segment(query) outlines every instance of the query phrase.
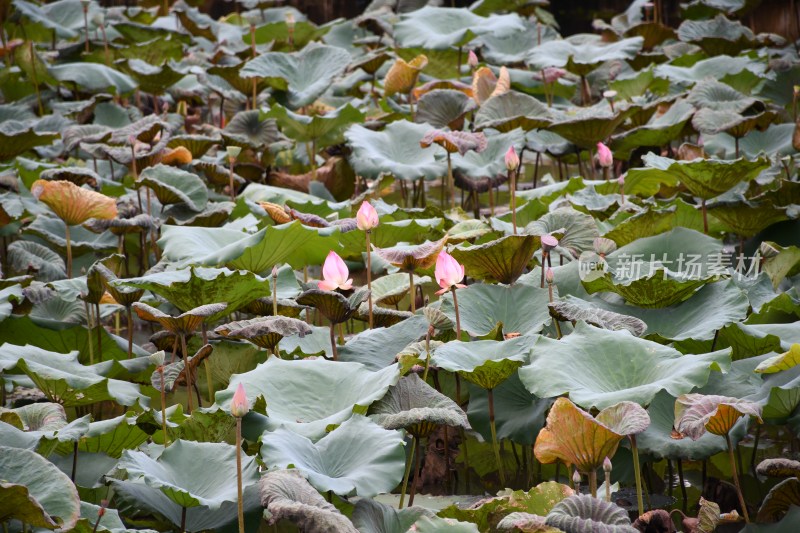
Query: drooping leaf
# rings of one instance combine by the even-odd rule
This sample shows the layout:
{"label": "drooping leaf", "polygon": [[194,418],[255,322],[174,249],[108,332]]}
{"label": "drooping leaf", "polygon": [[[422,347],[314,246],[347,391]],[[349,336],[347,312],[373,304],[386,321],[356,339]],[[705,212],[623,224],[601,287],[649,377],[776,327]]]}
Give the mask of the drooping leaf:
{"label": "drooping leaf", "polygon": [[153,190],[161,205],[184,204],[194,211],[202,211],[208,203],[208,191],[204,182],[195,174],[170,166],[159,164],[142,170],[136,187],[145,186]]}
{"label": "drooping leaf", "polygon": [[364,497],[370,497],[393,489],[401,480],[405,465],[405,455],[402,438],[398,432],[384,429],[364,416],[354,415],[316,442],[285,428],[262,434],[261,455],[265,463],[272,468],[285,468],[292,465],[303,473],[317,490],[328,491],[344,496],[358,495]]}
{"label": "drooping leaf", "polygon": [[372,499],[364,498],[358,500],[353,511],[352,521],[360,533],[404,533],[419,519],[423,516],[433,516],[432,512],[425,508],[417,506],[407,507],[399,510]]}
{"label": "drooping leaf", "polygon": [[231,322],[217,327],[214,332],[230,338],[243,339],[250,341],[260,347],[271,350],[285,337],[295,335],[302,337],[312,332],[311,327],[304,321],[293,318],[278,316],[269,316]]}
{"label": "drooping leaf", "polygon": [[622,60],[632,58],[638,53],[642,46],[644,41],[641,37],[634,37],[607,44],[598,41],[593,42],[575,43],[568,39],[548,41],[534,48],[525,62],[539,70],[548,67],[563,67],[578,75],[586,75],[605,61]]}
{"label": "drooping leaf", "polygon": [[338,292],[319,289],[310,289],[305,291],[296,298],[297,303],[314,307],[330,321],[337,324],[346,321],[357,311],[359,306],[367,300],[369,296],[369,290],[363,287],[354,293],[348,298]]}
{"label": "drooping leaf", "polygon": [[800,364],[800,344],[791,344],[790,349],[785,353],[771,357],[761,363],[756,367],[755,372],[759,373],[770,374],[790,369]]}
{"label": "drooping leaf", "polygon": [[505,133],[519,127],[525,132],[540,128],[545,128],[551,124],[553,118],[548,108],[537,99],[526,94],[514,91],[510,91],[490,98],[480,107],[475,116],[475,125],[477,129],[493,128]]}
{"label": "drooping leaf", "polygon": [[23,273],[33,271],[40,281],[53,281],[66,278],[66,268],[63,260],[60,255],[48,248],[38,243],[31,241],[18,240],[11,243],[8,247],[8,259],[11,270]]}
{"label": "drooping leaf", "polygon": [[754,417],[761,422],[761,407],[753,402],[724,396],[697,394],[683,394],[676,399],[675,410],[675,428],[681,434],[696,440],[702,436],[706,431],[723,436],[728,434],[740,417],[747,415]]}
{"label": "drooping leaf", "polygon": [[424,94],[419,100],[415,118],[416,122],[429,124],[435,128],[443,128],[456,125],[466,114],[474,108],[474,102],[467,95],[460,91],[449,89],[437,89]]}
{"label": "drooping leaf", "polygon": [[576,533],[635,533],[639,531],[631,526],[627,511],[613,503],[586,495],[574,495],[559,502],[548,514],[546,520],[547,525]]}
{"label": "drooping leaf", "polygon": [[638,318],[595,307],[568,294],[565,300],[558,300],[548,304],[551,316],[561,321],[583,321],[589,324],[600,328],[612,330],[628,330],[633,336],[641,337],[647,329],[647,324]]}
{"label": "drooping leaf", "polygon": [[512,284],[520,276],[531,260],[536,243],[536,239],[532,236],[512,236],[501,237],[501,238],[484,244],[466,247],[453,248],[451,254],[463,265],[471,278],[495,280],[507,284]]}
{"label": "drooping leaf", "polygon": [[67,225],[78,225],[91,218],[114,218],[117,214],[116,202],[112,198],[90,190],[79,187],[69,181],[54,181],[38,180],[31,186],[31,193],[40,201],[46,203]]}
{"label": "drooping leaf", "polygon": [[536,342],[536,337],[521,336],[505,341],[477,341],[468,343],[457,341],[447,343],[437,348],[432,359],[432,364],[442,369],[458,373],[465,379],[485,389],[493,389],[514,374],[518,368],[526,362],[529,351]]}
{"label": "drooping leaf", "polygon": [[759,509],[756,519],[757,523],[774,523],[780,521],[787,513],[792,506],[800,506],[800,480],[795,477],[785,480],[774,486],[766,496]]}

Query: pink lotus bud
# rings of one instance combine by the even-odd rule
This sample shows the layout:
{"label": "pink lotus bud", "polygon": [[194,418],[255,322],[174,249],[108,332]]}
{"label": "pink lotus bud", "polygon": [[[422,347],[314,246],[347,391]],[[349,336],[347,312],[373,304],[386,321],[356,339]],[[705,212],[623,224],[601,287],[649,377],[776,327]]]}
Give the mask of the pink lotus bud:
{"label": "pink lotus bud", "polygon": [[604,472],[608,473],[611,472],[612,468],[612,464],[609,458],[609,457],[606,456],[603,462],[603,468]]}
{"label": "pink lotus bud", "polygon": [[357,227],[361,230],[368,231],[379,225],[379,217],[377,212],[373,206],[367,201],[363,201],[356,215]]}
{"label": "pink lotus bud", "polygon": [[231,414],[235,417],[240,418],[245,416],[250,411],[249,405],[243,384],[239,383],[231,402]]}
{"label": "pink lotus bud", "polygon": [[625,175],[623,174],[617,178],[617,180],[620,185],[624,185],[625,181]]}
{"label": "pink lotus bud", "polygon": [[542,70],[542,78],[544,83],[548,84],[553,83],[562,77],[566,75],[567,71],[564,69],[556,67],[547,67]]}
{"label": "pink lotus bud", "polygon": [[599,142],[597,145],[597,155],[600,166],[606,168],[611,167],[613,163],[613,155],[610,149],[603,143]]}
{"label": "pink lotus bud", "polygon": [[349,271],[346,265],[339,255],[332,251],[328,255],[323,266],[323,281],[318,282],[318,287],[323,290],[331,291],[336,289],[349,290],[352,286],[352,280],[349,276]]}
{"label": "pink lotus bud", "polygon": [[464,266],[444,250],[442,250],[437,257],[435,269],[435,278],[441,289],[435,294],[442,294],[454,286],[458,288],[462,288],[466,286],[460,283],[463,279],[465,275],[465,271]]}
{"label": "pink lotus bud", "polygon": [[505,165],[508,171],[512,171],[516,170],[520,164],[520,160],[515,150],[513,145],[509,147],[509,148],[505,155]]}
{"label": "pink lotus bud", "polygon": [[572,479],[576,487],[576,491],[579,491],[579,486],[581,482],[581,477],[580,472],[576,469],[573,474]]}
{"label": "pink lotus bud", "polygon": [[552,268],[548,267],[545,272],[545,278],[547,283],[549,284],[553,284],[554,282],[554,274]]}
{"label": "pink lotus bud", "polygon": [[548,252],[558,246],[558,239],[552,235],[546,234],[541,236],[541,245],[544,252]]}
{"label": "pink lotus bud", "polygon": [[479,62],[478,58],[474,51],[470,50],[468,54],[468,64],[470,68],[474,69],[478,66]]}

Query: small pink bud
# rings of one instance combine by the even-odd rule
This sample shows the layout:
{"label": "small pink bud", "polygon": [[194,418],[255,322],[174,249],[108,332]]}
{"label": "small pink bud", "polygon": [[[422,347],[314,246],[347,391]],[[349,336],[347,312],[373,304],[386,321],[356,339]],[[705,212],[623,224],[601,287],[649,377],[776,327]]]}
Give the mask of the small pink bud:
{"label": "small pink bud", "polygon": [[357,226],[360,230],[367,231],[376,227],[379,223],[379,217],[377,212],[373,206],[367,201],[363,201],[356,215]]}
{"label": "small pink bud", "polygon": [[277,278],[278,276],[278,269],[277,265],[274,265],[271,274],[273,278]]}
{"label": "small pink bud", "polygon": [[478,58],[474,51],[470,50],[468,54],[468,63],[470,67],[470,68],[474,69],[478,66],[479,62]]}
{"label": "small pink bud", "polygon": [[572,480],[576,487],[576,491],[577,489],[578,491],[577,486],[578,488],[581,482],[581,477],[580,472],[576,469],[573,474],[572,479]]}
{"label": "small pink bud", "polygon": [[566,75],[567,71],[564,69],[556,67],[547,67],[542,70],[542,78],[544,83],[548,84],[553,83],[562,77]]}
{"label": "small pink bud", "polygon": [[442,294],[453,287],[462,288],[466,286],[461,283],[465,275],[465,267],[443,249],[437,257],[435,269],[435,278],[441,289],[435,294]]}
{"label": "small pink bud", "polygon": [[617,178],[617,180],[620,185],[624,185],[625,181],[625,175],[623,174]]}
{"label": "small pink bud", "polygon": [[552,235],[546,234],[541,236],[541,245],[544,252],[548,252],[558,246],[558,239]]}
{"label": "small pink bud", "polygon": [[232,399],[231,404],[231,414],[235,417],[240,418],[245,416],[249,411],[249,405],[243,384],[239,383]]}
{"label": "small pink bud", "polygon": [[545,278],[547,283],[549,284],[553,284],[554,282],[554,274],[552,268],[548,267],[545,272]]}
{"label": "small pink bud", "polygon": [[508,171],[512,171],[516,170],[520,164],[520,160],[515,150],[513,145],[509,147],[509,148],[505,155],[505,165]]}
{"label": "small pink bud", "polygon": [[604,472],[608,473],[612,471],[612,464],[610,459],[606,456],[603,462],[603,468]]}
{"label": "small pink bud", "polygon": [[600,166],[606,168],[611,167],[613,163],[613,155],[610,149],[603,143],[599,142],[597,145],[597,155]]}
{"label": "small pink bud", "polygon": [[352,286],[352,278],[349,278],[349,270],[340,256],[333,251],[330,251],[323,265],[323,281],[318,282],[318,287],[323,290],[331,291],[336,289],[349,290]]}

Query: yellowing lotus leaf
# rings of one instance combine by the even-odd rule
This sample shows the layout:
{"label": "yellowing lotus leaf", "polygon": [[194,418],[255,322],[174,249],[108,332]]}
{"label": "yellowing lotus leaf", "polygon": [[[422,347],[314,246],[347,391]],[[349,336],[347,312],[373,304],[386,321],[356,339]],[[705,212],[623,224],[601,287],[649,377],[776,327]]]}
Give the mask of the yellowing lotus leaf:
{"label": "yellowing lotus leaf", "polygon": [[384,82],[384,92],[387,97],[397,93],[408,93],[415,85],[420,72],[428,63],[428,58],[424,55],[420,55],[408,62],[401,58],[398,58],[387,73]]}
{"label": "yellowing lotus leaf", "polygon": [[67,225],[79,225],[91,218],[110,219],[117,217],[117,207],[114,199],[104,195],[78,186],[68,181],[55,181],[37,180],[31,187],[32,194],[39,200],[49,206]]}
{"label": "yellowing lotus leaf", "polygon": [[548,415],[546,427],[539,433],[534,446],[535,457],[541,462],[547,464],[561,460],[569,465],[575,465],[580,472],[590,472],[600,467],[606,457],[612,457],[624,435],[615,432],[578,407],[567,398],[561,397],[556,400]]}
{"label": "yellowing lotus leaf", "polygon": [[687,436],[697,441],[707,431],[715,435],[726,436],[741,416],[748,415],[755,417],[761,423],[761,406],[753,402],[730,397],[715,395],[706,395],[694,393],[680,395],[675,402],[675,428],[681,436]]}
{"label": "yellowing lotus leaf", "polygon": [[776,373],[783,370],[788,370],[791,368],[800,364],[800,344],[795,343],[791,345],[789,351],[779,355],[771,357],[763,361],[753,370],[758,373]]}
{"label": "yellowing lotus leaf", "polygon": [[493,71],[487,67],[482,67],[473,74],[472,89],[472,95],[478,105],[481,105],[491,97],[508,92],[510,89],[510,76],[508,71],[505,67],[501,67],[499,77],[495,75]]}

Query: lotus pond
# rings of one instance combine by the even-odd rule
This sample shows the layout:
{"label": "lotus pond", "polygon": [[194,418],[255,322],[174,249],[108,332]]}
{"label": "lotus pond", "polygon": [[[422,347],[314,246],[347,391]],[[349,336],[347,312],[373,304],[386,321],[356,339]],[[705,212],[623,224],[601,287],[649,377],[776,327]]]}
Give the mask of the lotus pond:
{"label": "lotus pond", "polygon": [[116,7],[92,0],[0,2],[0,236],[0,521],[4,531],[428,532],[705,533],[731,531],[793,533],[800,531],[800,188],[798,180],[800,57],[796,43],[749,27],[759,1],[692,0],[682,5],[680,26],[665,25],[662,2],[635,0],[623,14],[594,22],[594,34],[562,35],[545,2],[479,0],[466,9],[409,0],[375,1],[358,17],[316,24],[299,11],[269,0],[237,0],[233,13],[214,19],[189,0]]}

